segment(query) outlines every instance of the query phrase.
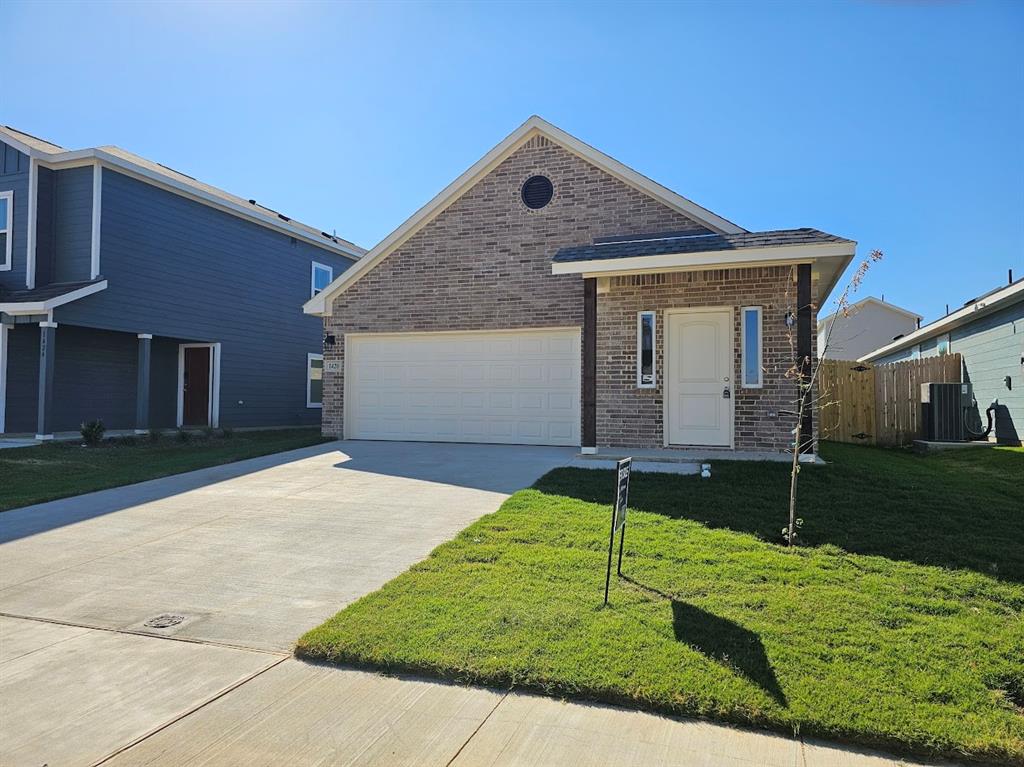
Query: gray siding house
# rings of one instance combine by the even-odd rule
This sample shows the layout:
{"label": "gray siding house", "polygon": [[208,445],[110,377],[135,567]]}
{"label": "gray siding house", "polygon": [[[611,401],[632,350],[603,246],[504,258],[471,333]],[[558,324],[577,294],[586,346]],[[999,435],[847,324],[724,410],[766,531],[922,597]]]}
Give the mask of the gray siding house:
{"label": "gray siding house", "polygon": [[0,125],[0,434],[33,434],[39,439],[78,429],[82,421],[100,417],[109,429],[188,427],[249,427],[320,424],[322,379],[322,326],[316,318],[303,315],[301,305],[361,257],[364,251],[353,244],[113,146],[71,151]]}
{"label": "gray siding house", "polygon": [[961,354],[963,362],[963,381],[972,384],[976,407],[974,429],[984,425],[986,411],[990,405],[995,405],[994,432],[989,438],[1004,444],[1020,444],[1024,431],[1024,280],[1018,280],[965,303],[963,307],[942,318],[861,357],[861,361],[881,364],[953,353]]}

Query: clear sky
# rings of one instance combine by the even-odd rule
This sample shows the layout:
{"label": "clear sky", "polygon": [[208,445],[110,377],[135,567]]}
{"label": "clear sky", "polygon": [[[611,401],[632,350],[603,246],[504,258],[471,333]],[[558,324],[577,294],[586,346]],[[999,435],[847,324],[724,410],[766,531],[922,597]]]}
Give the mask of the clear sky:
{"label": "clear sky", "polygon": [[1006,281],[1008,268],[1024,277],[1024,2],[678,3],[565,4],[281,3],[81,4],[1,0],[0,121],[72,149],[113,143],[368,247],[375,244],[534,112],[672,189],[751,230],[810,226],[855,239],[863,256],[876,247],[886,252],[859,295],[877,294],[931,318]]}

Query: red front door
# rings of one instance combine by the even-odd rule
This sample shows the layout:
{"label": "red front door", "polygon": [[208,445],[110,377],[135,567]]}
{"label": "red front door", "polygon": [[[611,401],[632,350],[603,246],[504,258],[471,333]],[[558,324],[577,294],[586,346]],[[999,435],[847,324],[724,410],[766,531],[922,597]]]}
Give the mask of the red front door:
{"label": "red front door", "polygon": [[183,405],[183,426],[209,426],[211,347],[185,347],[184,352]]}

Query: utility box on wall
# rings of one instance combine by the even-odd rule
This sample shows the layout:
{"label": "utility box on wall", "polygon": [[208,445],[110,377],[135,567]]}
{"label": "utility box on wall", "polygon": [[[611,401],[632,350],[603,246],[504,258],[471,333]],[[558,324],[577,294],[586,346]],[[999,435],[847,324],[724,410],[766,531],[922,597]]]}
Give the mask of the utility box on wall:
{"label": "utility box on wall", "polygon": [[921,387],[922,422],[924,426],[925,439],[931,441],[956,442],[965,441],[965,432],[963,414],[964,409],[970,407],[973,403],[971,383],[923,383]]}

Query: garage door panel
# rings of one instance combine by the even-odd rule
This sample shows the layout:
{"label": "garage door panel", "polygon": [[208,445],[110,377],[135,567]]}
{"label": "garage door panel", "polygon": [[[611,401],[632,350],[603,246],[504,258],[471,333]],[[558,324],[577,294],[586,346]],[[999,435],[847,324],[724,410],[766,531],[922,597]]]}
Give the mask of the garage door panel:
{"label": "garage door panel", "polygon": [[579,332],[562,330],[502,333],[402,334],[375,336],[352,336],[347,338],[346,431],[348,438],[578,445],[580,417]]}

